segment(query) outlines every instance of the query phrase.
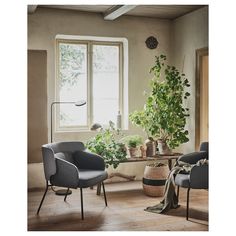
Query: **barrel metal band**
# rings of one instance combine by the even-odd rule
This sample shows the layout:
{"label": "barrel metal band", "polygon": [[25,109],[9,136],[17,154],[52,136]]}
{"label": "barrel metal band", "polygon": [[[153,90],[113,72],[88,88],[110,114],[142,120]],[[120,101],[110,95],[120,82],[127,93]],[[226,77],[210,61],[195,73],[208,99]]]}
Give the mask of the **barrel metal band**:
{"label": "barrel metal band", "polygon": [[166,179],[162,179],[158,180],[150,179],[143,178],[143,184],[154,186],[161,186],[165,185]]}

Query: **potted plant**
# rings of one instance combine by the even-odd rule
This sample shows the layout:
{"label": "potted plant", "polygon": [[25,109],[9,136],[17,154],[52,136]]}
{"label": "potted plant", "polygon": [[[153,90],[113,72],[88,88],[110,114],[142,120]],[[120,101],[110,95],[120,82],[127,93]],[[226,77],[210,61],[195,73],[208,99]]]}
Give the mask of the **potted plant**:
{"label": "potted plant", "polygon": [[102,156],[104,159],[106,166],[106,167],[113,166],[113,168],[117,168],[120,162],[121,162],[127,159],[126,156],[127,156],[126,149],[125,145],[122,142],[118,141],[121,137],[120,138],[121,135],[120,130],[116,130],[114,127],[114,123],[110,121],[109,126],[109,128],[105,129],[100,129],[96,136],[92,138],[87,141],[86,146],[90,151],[98,154]]}
{"label": "potted plant", "polygon": [[147,135],[147,139],[145,140],[146,150],[146,156],[155,156],[156,152],[156,141],[152,138],[150,130],[151,130],[151,128],[152,122],[150,122],[146,114],[145,110],[140,110],[142,111],[135,111],[129,115],[129,118],[133,124],[135,124],[140,127],[145,131]]}
{"label": "potted plant", "polygon": [[165,55],[156,56],[155,65],[150,69],[150,73],[154,74],[150,84],[150,91],[147,95],[146,102],[143,109],[144,110],[132,112],[129,117],[132,123],[144,129],[147,133],[149,137],[152,137],[157,140],[160,154],[167,154],[171,153],[171,149],[178,147],[181,144],[189,141],[188,137],[188,132],[185,128],[186,122],[186,117],[189,116],[189,109],[185,107],[184,100],[190,96],[189,92],[185,91],[190,85],[188,80],[185,76],[185,74],[181,74],[176,67],[165,64],[166,59]]}
{"label": "potted plant", "polygon": [[123,142],[128,148],[130,158],[131,157],[138,157],[142,156],[140,152],[141,151],[140,146],[143,144],[142,137],[138,135],[130,135],[125,137],[120,141]]}

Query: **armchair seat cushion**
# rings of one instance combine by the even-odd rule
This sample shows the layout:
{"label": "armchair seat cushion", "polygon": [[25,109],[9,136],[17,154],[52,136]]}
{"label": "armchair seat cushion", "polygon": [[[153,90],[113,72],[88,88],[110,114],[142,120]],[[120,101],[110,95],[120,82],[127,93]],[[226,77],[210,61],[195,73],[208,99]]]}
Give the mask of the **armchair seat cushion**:
{"label": "armchair seat cushion", "polygon": [[177,174],[175,178],[175,184],[185,188],[189,188],[190,186],[190,180],[189,182],[190,178],[190,175],[188,174]]}
{"label": "armchair seat cushion", "polygon": [[93,186],[101,182],[106,179],[107,179],[108,175],[106,171],[104,170],[97,170],[83,169],[79,169],[79,188],[84,188],[88,187]]}

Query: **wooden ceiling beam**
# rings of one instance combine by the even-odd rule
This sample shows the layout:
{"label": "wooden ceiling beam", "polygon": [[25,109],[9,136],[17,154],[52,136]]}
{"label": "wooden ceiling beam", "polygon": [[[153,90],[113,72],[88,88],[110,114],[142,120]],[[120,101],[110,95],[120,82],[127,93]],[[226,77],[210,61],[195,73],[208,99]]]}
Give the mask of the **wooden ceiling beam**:
{"label": "wooden ceiling beam", "polygon": [[32,14],[35,12],[38,5],[28,5],[28,9],[27,7],[28,11],[29,12],[27,13]]}
{"label": "wooden ceiling beam", "polygon": [[104,20],[114,20],[121,16],[122,15],[135,8],[138,5],[116,5],[114,6],[104,13]]}

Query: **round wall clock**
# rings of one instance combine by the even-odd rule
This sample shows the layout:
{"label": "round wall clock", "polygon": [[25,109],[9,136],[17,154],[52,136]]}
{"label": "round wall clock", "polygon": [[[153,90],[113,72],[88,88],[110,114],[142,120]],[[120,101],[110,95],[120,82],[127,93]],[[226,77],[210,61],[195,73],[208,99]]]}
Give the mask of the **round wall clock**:
{"label": "round wall clock", "polygon": [[155,37],[151,36],[147,38],[145,42],[147,47],[150,49],[155,49],[157,47],[158,43],[157,39]]}

